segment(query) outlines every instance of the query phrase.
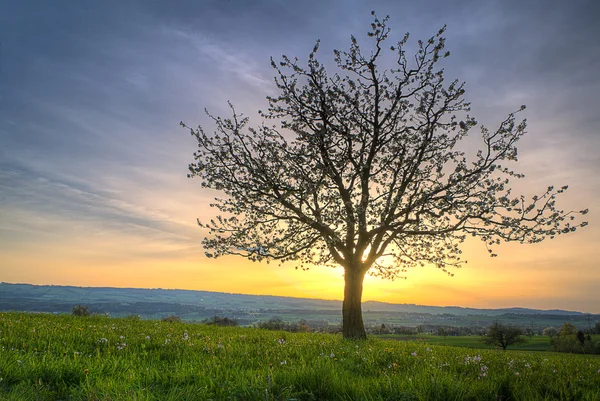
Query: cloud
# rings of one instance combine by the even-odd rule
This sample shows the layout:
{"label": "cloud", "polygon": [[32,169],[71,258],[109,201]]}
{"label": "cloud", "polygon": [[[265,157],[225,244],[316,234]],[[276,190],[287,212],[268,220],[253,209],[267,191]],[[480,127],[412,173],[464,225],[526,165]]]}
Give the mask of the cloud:
{"label": "cloud", "polygon": [[15,232],[20,234],[20,239],[36,242],[48,241],[53,242],[76,238],[88,238],[92,244],[95,236],[111,233],[117,236],[133,236],[147,239],[151,243],[169,243],[180,248],[197,248],[200,232],[191,224],[187,225],[176,222],[168,214],[126,201],[107,191],[97,190],[87,184],[70,181],[50,174],[42,174],[31,170],[11,168],[0,172],[0,186],[2,193],[0,212],[4,216],[0,225],[0,235],[8,240]]}
{"label": "cloud", "polygon": [[[182,39],[190,43],[199,52],[198,62],[210,66],[209,68],[214,69],[227,74],[230,73],[237,77],[248,84],[263,92],[273,88],[272,80],[263,76],[262,69],[257,66],[256,60],[248,55],[243,53],[241,48],[236,49],[228,48],[225,44],[210,39],[208,36],[201,33],[193,33],[184,31],[179,29],[163,27],[162,30],[167,36],[173,36],[178,39]],[[202,60],[207,57],[210,60]],[[193,59],[193,55],[189,55]]]}

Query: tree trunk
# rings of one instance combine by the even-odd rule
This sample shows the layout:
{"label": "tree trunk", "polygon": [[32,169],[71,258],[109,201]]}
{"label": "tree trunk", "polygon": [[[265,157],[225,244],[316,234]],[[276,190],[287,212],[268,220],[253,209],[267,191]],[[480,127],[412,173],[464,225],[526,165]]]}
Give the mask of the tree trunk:
{"label": "tree trunk", "polygon": [[344,276],[345,280],[344,298],[342,311],[343,317],[343,328],[342,326],[343,337],[347,339],[366,339],[366,334],[363,323],[361,303],[364,277],[365,273],[358,269],[346,268]]}

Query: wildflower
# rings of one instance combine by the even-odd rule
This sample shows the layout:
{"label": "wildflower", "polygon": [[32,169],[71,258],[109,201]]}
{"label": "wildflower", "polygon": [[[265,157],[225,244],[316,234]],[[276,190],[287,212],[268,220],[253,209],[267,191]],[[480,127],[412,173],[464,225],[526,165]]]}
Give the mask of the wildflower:
{"label": "wildflower", "polygon": [[[554,368],[553,373],[557,373],[557,370],[555,369]],[[599,370],[599,372],[600,372],[600,371]]]}
{"label": "wildflower", "polygon": [[217,347],[218,345],[218,348],[223,348],[223,344],[222,343],[218,343]]}
{"label": "wildflower", "polygon": [[335,356],[336,355],[332,352],[330,355],[330,358],[334,358]]}
{"label": "wildflower", "polygon": [[410,354],[415,357],[417,356],[417,352],[415,351]]}
{"label": "wildflower", "polygon": [[118,338],[122,339],[125,339],[125,336],[122,335]]}
{"label": "wildflower", "polygon": [[474,362],[480,362],[482,358],[480,357],[482,356],[479,355],[475,356],[472,358],[473,363]]}
{"label": "wildflower", "polygon": [[282,365],[286,365],[287,363],[287,361],[285,360],[279,363]]}
{"label": "wildflower", "polygon": [[431,352],[431,350],[428,346],[426,349],[427,352]]}
{"label": "wildflower", "polygon": [[516,374],[515,375],[519,376],[520,375],[518,371],[514,373]]}
{"label": "wildflower", "polygon": [[149,335],[146,335],[145,337],[148,341],[151,337]]}
{"label": "wildflower", "polygon": [[285,343],[285,339],[281,338],[277,339],[277,342],[281,345],[283,345]]}

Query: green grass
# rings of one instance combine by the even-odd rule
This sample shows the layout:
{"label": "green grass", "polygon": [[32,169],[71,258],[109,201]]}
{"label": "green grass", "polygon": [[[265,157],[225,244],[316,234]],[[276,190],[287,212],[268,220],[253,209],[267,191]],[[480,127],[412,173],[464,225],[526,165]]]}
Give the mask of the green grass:
{"label": "green grass", "polygon": [[[481,340],[482,336],[449,336],[445,337],[441,336],[427,334],[417,335],[403,335],[388,334],[384,335],[379,335],[376,337],[383,339],[406,341],[414,341],[423,342],[429,344],[481,349],[496,349],[496,346],[484,344]],[[526,341],[525,343],[509,346],[509,350],[536,351],[551,351],[552,347],[549,338],[545,336],[534,336],[530,338],[523,336]]]}
{"label": "green grass", "polygon": [[274,332],[248,328],[223,328],[194,324],[91,317],[80,318],[63,315],[0,313],[0,399],[7,400],[514,400],[600,400],[600,359],[586,356],[523,351],[515,352],[441,346],[420,341],[397,341],[372,338],[363,342],[345,341],[338,335]]}

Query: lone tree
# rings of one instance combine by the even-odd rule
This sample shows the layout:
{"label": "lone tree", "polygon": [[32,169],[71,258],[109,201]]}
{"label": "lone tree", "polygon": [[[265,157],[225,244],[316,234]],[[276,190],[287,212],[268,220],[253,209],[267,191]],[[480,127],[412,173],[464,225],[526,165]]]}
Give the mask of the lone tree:
{"label": "lone tree", "polygon": [[[482,148],[470,159],[456,146],[478,122],[468,114],[470,104],[464,101],[464,82],[446,82],[436,63],[450,54],[444,50],[444,28],[426,42],[419,41],[414,59],[405,55],[408,34],[392,46],[384,45],[389,36],[388,17],[380,20],[374,14],[369,35],[374,45],[365,53],[352,35],[349,51],[334,51],[338,72],[331,75],[317,59],[319,40],[310,54],[306,66],[284,55],[279,63],[271,59],[279,95],[267,97],[269,110],[258,114],[265,120],[276,120],[278,124],[250,128],[248,118],[236,112],[230,102],[232,117],[222,118],[207,114],[217,126],[213,134],[186,126],[199,143],[188,175],[201,177],[202,185],[225,193],[211,205],[222,213],[208,223],[197,222],[209,232],[203,243],[207,256],[239,255],[253,261],[271,260],[296,262],[300,268],[316,265],[338,265],[344,268],[343,334],[345,338],[366,338],[360,307],[365,273],[393,279],[414,265],[433,264],[450,275],[448,267],[461,265],[459,245],[470,235],[480,237],[494,257],[492,247],[502,240],[532,243],[570,232],[587,223],[572,222],[574,213],[556,209],[556,197],[568,188],[549,187],[541,194],[530,199],[512,194],[509,180],[524,177],[508,166],[517,159],[516,143],[525,133],[526,121],[517,122],[514,111],[493,132],[481,126]],[[379,66],[388,51],[394,56],[394,68],[384,70]]]}
{"label": "lone tree", "polygon": [[501,347],[505,351],[509,345],[524,343],[526,340],[521,337],[523,333],[521,329],[517,327],[508,325],[504,325],[498,322],[494,322],[488,329],[487,334],[483,337],[482,341],[487,344]]}

